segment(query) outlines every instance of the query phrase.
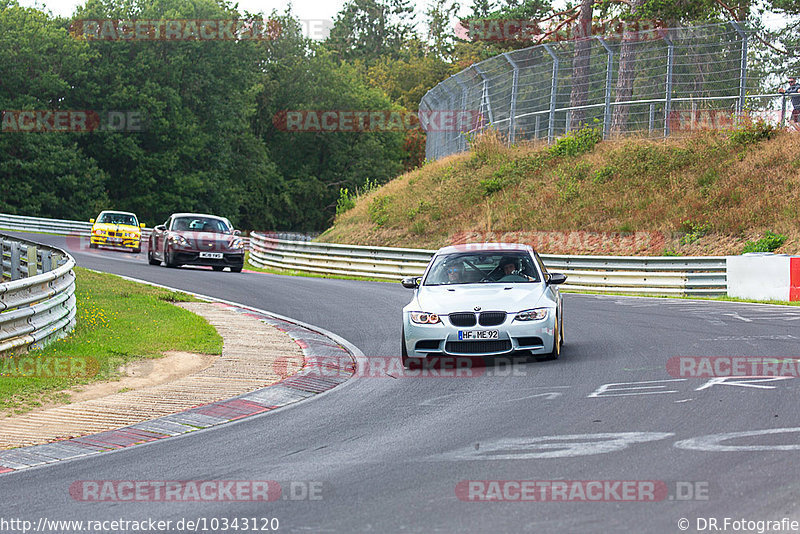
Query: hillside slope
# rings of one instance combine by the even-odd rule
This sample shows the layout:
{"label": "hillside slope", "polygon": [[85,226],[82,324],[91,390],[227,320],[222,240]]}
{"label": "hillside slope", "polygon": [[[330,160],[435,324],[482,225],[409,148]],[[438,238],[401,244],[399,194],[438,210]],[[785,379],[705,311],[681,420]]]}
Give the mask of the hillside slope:
{"label": "hillside slope", "polygon": [[542,252],[556,253],[713,255],[741,253],[747,241],[761,238],[767,231],[785,235],[787,239],[775,252],[800,253],[800,135],[752,129],[731,133],[701,133],[689,138],[658,141],[635,139],[600,141],[593,129],[579,131],[551,146],[532,144],[506,148],[489,134],[474,140],[470,151],[427,164],[357,198],[354,207],[338,215],[333,226],[322,235],[320,241],[356,244],[436,248],[447,244],[488,240],[532,243]]}

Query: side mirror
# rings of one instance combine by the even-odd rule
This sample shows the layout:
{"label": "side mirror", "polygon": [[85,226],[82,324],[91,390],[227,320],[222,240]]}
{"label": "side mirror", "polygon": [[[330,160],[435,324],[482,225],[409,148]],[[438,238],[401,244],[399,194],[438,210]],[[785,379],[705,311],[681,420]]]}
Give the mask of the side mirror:
{"label": "side mirror", "polygon": [[145,228],[146,224],[145,226],[145,223],[140,223],[140,228]]}
{"label": "side mirror", "polygon": [[410,289],[414,289],[418,288],[422,277],[409,277],[402,279],[402,283],[403,287]]}
{"label": "side mirror", "polygon": [[166,231],[166,229],[165,225],[158,225],[154,227],[154,230],[161,231]]}
{"label": "side mirror", "polygon": [[567,276],[561,273],[551,273],[549,278],[547,282],[549,284],[556,285],[564,283],[567,279]]}
{"label": "side mirror", "polygon": [[91,223],[95,223],[95,219],[94,218],[90,218],[92,219],[89,219],[90,224]]}
{"label": "side mirror", "polygon": [[234,230],[233,233],[234,236],[241,236],[241,231],[239,230]]}

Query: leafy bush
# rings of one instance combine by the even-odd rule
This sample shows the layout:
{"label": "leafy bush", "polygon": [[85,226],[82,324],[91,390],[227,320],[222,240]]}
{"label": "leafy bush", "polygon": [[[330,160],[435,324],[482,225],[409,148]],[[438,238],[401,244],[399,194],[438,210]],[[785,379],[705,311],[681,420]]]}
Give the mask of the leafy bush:
{"label": "leafy bush", "polygon": [[711,230],[711,225],[708,223],[694,223],[690,221],[685,221],[682,226],[682,228],[686,234],[680,238],[680,245],[688,245],[697,241]]}
{"label": "leafy bush", "polygon": [[746,242],[742,253],[761,252],[772,252],[781,247],[787,239],[787,236],[782,234],[776,234],[768,230],[763,237],[755,242],[751,241]]}
{"label": "leafy bush", "polygon": [[602,184],[607,182],[611,180],[618,170],[613,166],[609,165],[595,171],[592,181],[597,184]]}
{"label": "leafy bush", "polygon": [[754,121],[746,121],[730,133],[729,137],[732,142],[743,145],[749,145],[764,140],[768,140],[774,137],[778,133],[778,128],[762,119]]}
{"label": "leafy bush", "polygon": [[355,195],[349,193],[348,188],[340,188],[339,197],[337,200],[336,211],[337,216],[342,214],[346,212],[355,207],[356,202],[355,199]]}
{"label": "leafy bush", "polygon": [[505,149],[496,130],[489,128],[486,130],[467,136],[467,141],[469,145],[473,161],[482,163],[486,163],[495,160],[505,152]]}
{"label": "leafy bush", "polygon": [[368,207],[368,211],[370,219],[376,226],[381,227],[385,225],[389,218],[389,211],[390,198],[385,196],[378,196],[372,200]]}
{"label": "leafy bush", "polygon": [[602,140],[602,131],[598,128],[586,126],[578,130],[573,130],[557,140],[555,144],[550,149],[550,153],[554,156],[564,156],[573,157],[592,151],[594,146]]}

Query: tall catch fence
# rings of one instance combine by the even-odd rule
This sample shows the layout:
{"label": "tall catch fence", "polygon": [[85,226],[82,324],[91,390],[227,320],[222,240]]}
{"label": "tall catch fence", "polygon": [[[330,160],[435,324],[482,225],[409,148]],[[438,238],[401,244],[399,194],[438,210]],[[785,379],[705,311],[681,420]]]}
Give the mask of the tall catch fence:
{"label": "tall catch fence", "polygon": [[[744,116],[763,118],[775,124],[786,125],[787,97],[776,92],[764,93],[765,76],[757,71],[760,64],[750,32],[737,21],[703,26],[652,30],[547,43],[502,54],[473,65],[438,84],[423,97],[419,107],[422,126],[427,130],[426,157],[433,160],[467,149],[469,135],[493,127],[510,145],[525,139],[550,141],[582,125],[597,125],[605,136],[632,134],[656,137],[680,135],[699,129],[718,129],[734,127]],[[465,112],[453,128],[429,127],[425,117],[436,117],[444,112]]]}

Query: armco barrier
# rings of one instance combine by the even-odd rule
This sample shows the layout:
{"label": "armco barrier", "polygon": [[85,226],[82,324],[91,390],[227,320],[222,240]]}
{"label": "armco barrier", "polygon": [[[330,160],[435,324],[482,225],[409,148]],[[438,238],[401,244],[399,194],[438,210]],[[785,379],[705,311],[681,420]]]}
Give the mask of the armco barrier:
{"label": "armco barrier", "polygon": [[[53,219],[12,215],[4,214],[0,214],[0,229],[9,230],[15,230],[25,232],[37,232],[66,235],[70,235],[89,236],[92,227],[92,223],[88,222],[58,219]],[[152,228],[142,228],[142,245],[145,247]],[[245,244],[245,248],[249,249],[249,237],[243,237]],[[294,238],[295,234],[290,233],[285,235]],[[303,234],[297,234],[298,237]]]}
{"label": "armco barrier", "polygon": [[76,304],[74,294],[75,286],[74,259],[63,250],[11,237],[0,235],[0,247],[2,259],[2,278],[0,282],[0,357],[11,351],[28,347],[40,347],[72,330],[75,324]]}
{"label": "armco barrier", "polygon": [[[726,257],[634,257],[541,255],[548,269],[567,274],[568,280],[563,289],[603,292],[683,296],[718,296],[727,294]],[[386,247],[375,247],[290,241],[255,232],[251,234],[250,262],[255,266],[324,274],[363,276],[392,280],[422,274],[434,252],[430,250]]]}

